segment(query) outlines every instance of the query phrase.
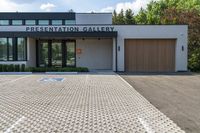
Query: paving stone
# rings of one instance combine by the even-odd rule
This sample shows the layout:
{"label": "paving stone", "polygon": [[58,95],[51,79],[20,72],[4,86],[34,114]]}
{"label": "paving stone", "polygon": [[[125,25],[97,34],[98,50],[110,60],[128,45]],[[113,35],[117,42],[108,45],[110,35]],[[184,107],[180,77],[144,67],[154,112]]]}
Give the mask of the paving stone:
{"label": "paving stone", "polygon": [[[148,132],[151,133],[157,132],[176,133],[183,133],[183,131],[172,121],[152,105],[132,87],[127,84],[117,75],[109,73],[111,74],[97,74],[63,75],[34,75],[22,78],[18,80],[14,79],[16,81],[0,84],[0,131],[7,132],[14,132],[18,133],[25,132],[72,132],[76,133],[83,132],[85,133],[90,132],[95,133],[110,132],[129,133],[127,132],[144,133]],[[63,82],[40,82],[41,78],[64,78]]]}

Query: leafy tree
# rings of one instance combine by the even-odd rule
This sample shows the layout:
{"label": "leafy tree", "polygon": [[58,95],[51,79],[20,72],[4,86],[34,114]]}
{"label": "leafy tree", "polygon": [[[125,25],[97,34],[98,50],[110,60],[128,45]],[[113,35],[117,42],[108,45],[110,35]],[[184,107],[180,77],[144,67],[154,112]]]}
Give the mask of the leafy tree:
{"label": "leafy tree", "polygon": [[127,9],[125,12],[125,24],[135,24],[134,14],[131,9]]}
{"label": "leafy tree", "polygon": [[117,17],[118,17],[115,9],[113,12],[113,15],[112,20],[113,24],[118,24],[117,21]]}
{"label": "leafy tree", "polygon": [[121,10],[117,17],[117,24],[125,24],[124,10],[122,8]]}

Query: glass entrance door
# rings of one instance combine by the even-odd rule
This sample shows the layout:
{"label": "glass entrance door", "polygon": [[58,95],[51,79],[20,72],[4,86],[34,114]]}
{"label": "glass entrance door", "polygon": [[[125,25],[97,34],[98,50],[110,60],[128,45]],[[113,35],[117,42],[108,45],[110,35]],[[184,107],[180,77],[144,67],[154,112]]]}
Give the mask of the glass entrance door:
{"label": "glass entrance door", "polygon": [[53,41],[51,47],[52,45],[52,66],[57,67],[62,67],[62,42],[60,41]]}
{"label": "glass entrance door", "polygon": [[49,49],[48,51],[49,44],[48,46],[48,41],[39,41],[38,50],[39,51],[38,54],[38,61],[39,67],[47,67],[49,63],[48,62],[48,55]]}
{"label": "glass entrance door", "polygon": [[67,57],[66,60],[67,58],[66,62],[66,66],[75,66],[75,61],[76,63],[75,59],[76,59],[75,55],[76,57],[75,50],[75,41],[67,41],[66,44],[66,53]]}
{"label": "glass entrance door", "polygon": [[36,51],[38,52],[37,61],[37,66],[40,67],[65,67],[69,66],[74,67],[76,66],[76,54],[75,47],[76,45],[75,40],[39,40],[37,44],[37,49]]}

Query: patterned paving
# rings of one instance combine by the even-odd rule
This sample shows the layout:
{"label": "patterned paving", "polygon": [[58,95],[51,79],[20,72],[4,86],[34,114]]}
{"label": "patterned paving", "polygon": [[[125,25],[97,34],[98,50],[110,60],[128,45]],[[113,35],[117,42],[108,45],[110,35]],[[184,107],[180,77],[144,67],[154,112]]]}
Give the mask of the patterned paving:
{"label": "patterned paving", "polygon": [[[159,111],[134,89],[122,80],[118,75],[112,74],[81,74],[79,75],[56,75],[58,76],[38,75],[24,76],[12,78],[6,82],[0,84],[0,131],[7,133],[10,132],[24,133],[31,132],[75,132],[77,133],[82,132],[86,133],[89,132],[93,133],[112,132],[149,133],[159,132],[164,133],[183,133],[183,131],[167,117]],[[41,78],[65,78],[61,82],[53,81],[47,82],[49,81],[42,82]]]}

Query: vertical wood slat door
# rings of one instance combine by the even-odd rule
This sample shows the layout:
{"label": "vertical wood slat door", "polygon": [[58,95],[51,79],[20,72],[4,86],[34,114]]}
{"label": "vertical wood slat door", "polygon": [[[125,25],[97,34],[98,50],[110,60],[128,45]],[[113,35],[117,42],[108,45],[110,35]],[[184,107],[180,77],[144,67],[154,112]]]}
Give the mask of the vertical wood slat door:
{"label": "vertical wood slat door", "polygon": [[125,42],[125,71],[128,72],[175,72],[175,54],[176,40],[174,39],[126,39]]}

